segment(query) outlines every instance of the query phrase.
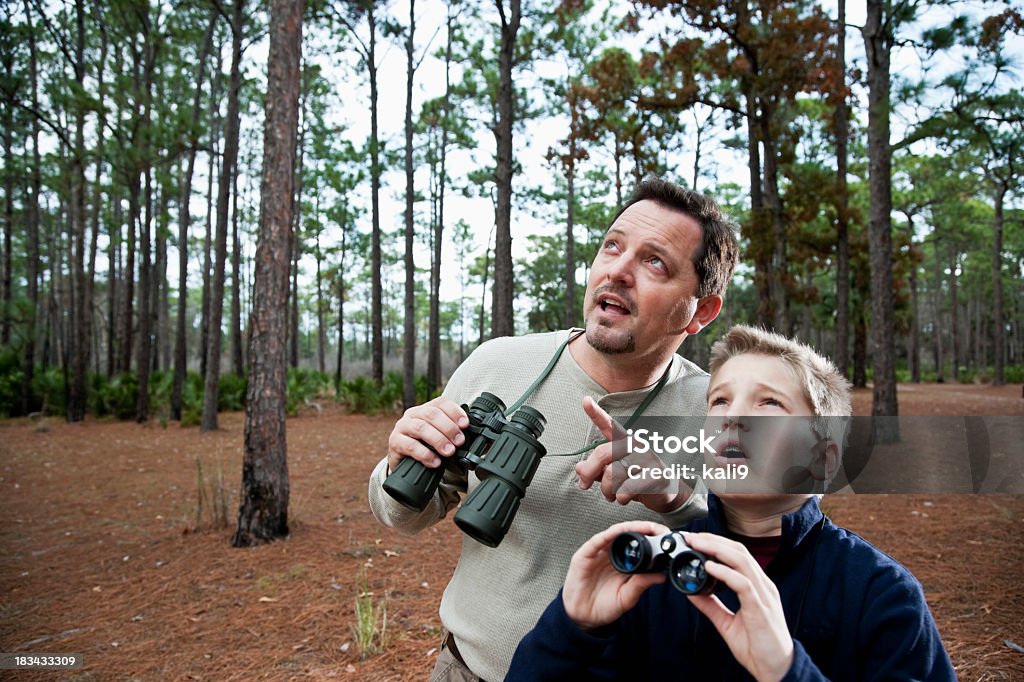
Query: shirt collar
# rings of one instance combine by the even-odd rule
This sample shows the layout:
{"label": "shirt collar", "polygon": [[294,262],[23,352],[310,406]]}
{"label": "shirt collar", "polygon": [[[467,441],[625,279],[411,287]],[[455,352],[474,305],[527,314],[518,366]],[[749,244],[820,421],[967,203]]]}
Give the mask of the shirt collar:
{"label": "shirt collar", "polygon": [[[812,496],[797,510],[782,517],[782,527],[780,553],[789,551],[801,545],[822,521],[824,516],[820,508],[818,496]],[[708,508],[707,527],[709,532],[725,536],[728,531],[723,507],[721,502],[713,492],[708,494]]]}

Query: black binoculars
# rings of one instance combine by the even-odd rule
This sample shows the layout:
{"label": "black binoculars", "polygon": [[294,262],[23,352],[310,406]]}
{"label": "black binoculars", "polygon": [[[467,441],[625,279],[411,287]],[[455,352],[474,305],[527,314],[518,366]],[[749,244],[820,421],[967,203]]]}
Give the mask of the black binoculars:
{"label": "black binoculars", "polygon": [[667,571],[670,582],[679,591],[688,595],[711,594],[717,586],[717,580],[708,574],[705,569],[706,555],[692,549],[685,543],[682,533],[674,531],[660,536],[649,536],[634,532],[624,532],[615,537],[610,548],[610,557],[613,567],[620,572],[629,574]]}
{"label": "black binoculars", "polygon": [[491,393],[484,392],[468,406],[463,405],[471,423],[463,432],[466,441],[449,457],[442,457],[442,466],[431,469],[412,457],[404,457],[383,483],[384,490],[404,506],[421,512],[434,495],[446,469],[453,466],[475,471],[482,482],[462,503],[454,518],[456,525],[469,536],[490,547],[498,546],[507,532],[546,449],[538,440],[547,422],[541,413],[529,407],[520,407],[509,419],[504,414],[505,404]]}

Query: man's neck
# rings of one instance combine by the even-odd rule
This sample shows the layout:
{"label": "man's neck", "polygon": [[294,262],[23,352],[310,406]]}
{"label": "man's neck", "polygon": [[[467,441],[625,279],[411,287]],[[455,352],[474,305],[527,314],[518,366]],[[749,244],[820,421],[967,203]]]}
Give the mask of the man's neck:
{"label": "man's neck", "polygon": [[635,353],[608,354],[599,352],[590,345],[584,332],[569,345],[569,352],[582,370],[609,393],[621,392],[640,389],[655,384],[672,361],[672,353],[659,357],[652,355],[640,356]]}
{"label": "man's neck", "polygon": [[809,497],[808,495],[746,495],[738,494],[722,502],[727,527],[735,533],[749,537],[763,537],[781,534],[783,517],[800,509]]}

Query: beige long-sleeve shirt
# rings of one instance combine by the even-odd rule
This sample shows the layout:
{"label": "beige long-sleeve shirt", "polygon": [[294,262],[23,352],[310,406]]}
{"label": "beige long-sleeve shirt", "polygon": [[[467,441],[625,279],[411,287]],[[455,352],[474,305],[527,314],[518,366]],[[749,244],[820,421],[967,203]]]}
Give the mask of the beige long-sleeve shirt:
{"label": "beige long-sleeve shirt", "polygon": [[[586,491],[579,489],[574,466],[587,455],[564,457],[550,455],[573,452],[602,437],[582,409],[582,397],[589,395],[612,416],[631,415],[653,387],[608,394],[576,362],[565,349],[549,376],[524,403],[542,412],[547,422],[540,440],[547,450],[506,537],[497,548],[489,548],[464,535],[460,560],[442,598],[440,613],[444,626],[454,634],[465,662],[478,676],[491,681],[503,679],[519,640],[532,628],[543,610],[562,586],[570,559],[577,548],[594,534],[618,522],[637,519],[657,521],[674,528],[706,512],[706,497],[696,493],[677,511],[661,516],[636,502],[624,506],[604,500],[597,485]],[[494,339],[480,346],[454,373],[443,394],[459,404],[470,404],[483,390],[494,394],[511,406],[533,382],[570,332],[566,331]],[[449,467],[435,497],[421,513],[398,504],[381,487],[387,473],[386,457],[375,468],[369,479],[369,501],[372,512],[381,524],[405,534],[414,534],[444,518],[480,481],[473,472],[467,475]],[[645,412],[647,416],[693,417],[698,429],[706,412],[707,373],[675,354],[666,385]]]}

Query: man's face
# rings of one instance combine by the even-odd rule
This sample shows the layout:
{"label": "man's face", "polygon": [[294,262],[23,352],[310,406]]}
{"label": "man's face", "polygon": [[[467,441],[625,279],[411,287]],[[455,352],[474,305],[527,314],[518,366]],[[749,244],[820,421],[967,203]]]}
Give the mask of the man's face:
{"label": "man's face", "polygon": [[726,468],[745,464],[750,474],[743,480],[708,481],[709,488],[718,494],[744,492],[772,494],[799,489],[798,483],[811,483],[809,476],[818,471],[816,461],[820,456],[819,447],[823,442],[813,430],[813,409],[803,391],[798,375],[791,366],[778,357],[749,353],[732,357],[711,376],[708,392],[708,413],[705,430],[719,435],[711,442],[715,453],[705,455],[705,463],[710,467]]}
{"label": "man's face", "polygon": [[644,200],[630,206],[613,223],[603,241],[589,276],[584,307],[587,340],[594,349],[606,354],[629,353],[646,354],[668,348],[674,351],[687,333],[695,333],[700,327],[687,331],[697,307],[697,277],[692,257],[701,244],[702,231],[698,223],[688,215],[662,206],[654,201]]}

